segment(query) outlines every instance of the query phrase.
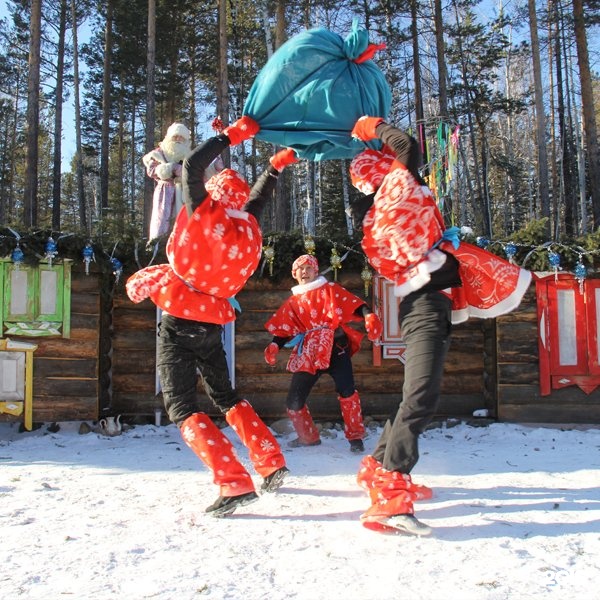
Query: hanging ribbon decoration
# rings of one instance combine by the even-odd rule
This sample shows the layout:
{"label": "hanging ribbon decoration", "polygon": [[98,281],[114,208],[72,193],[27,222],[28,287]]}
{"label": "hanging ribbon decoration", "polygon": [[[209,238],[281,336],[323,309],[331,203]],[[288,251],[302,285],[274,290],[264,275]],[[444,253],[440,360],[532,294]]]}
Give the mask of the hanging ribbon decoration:
{"label": "hanging ribbon decoration", "polygon": [[560,268],[560,261],[561,259],[559,253],[552,251],[548,251],[548,258],[550,266],[552,267],[555,275],[555,281],[559,280],[558,279],[558,271]]}
{"label": "hanging ribbon decoration", "polygon": [[583,262],[581,253],[579,254],[579,258],[577,263],[574,268],[574,272],[575,276],[579,283],[579,289],[581,294],[583,294],[584,288],[584,282],[587,275],[587,269]]}
{"label": "hanging ribbon decoration", "polygon": [[20,266],[24,263],[24,254],[20,247],[18,241],[17,244],[13,251],[12,250],[11,258],[15,266],[15,270],[20,270]]}

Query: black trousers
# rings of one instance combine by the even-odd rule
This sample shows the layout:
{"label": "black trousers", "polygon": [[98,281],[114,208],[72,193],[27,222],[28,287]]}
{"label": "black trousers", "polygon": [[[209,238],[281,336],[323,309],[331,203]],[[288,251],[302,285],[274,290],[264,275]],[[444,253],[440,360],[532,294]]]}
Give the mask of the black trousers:
{"label": "black trousers", "polygon": [[373,456],[383,464],[384,468],[409,474],[419,459],[418,438],[433,417],[437,409],[445,359],[450,341],[451,323],[451,300],[439,292],[416,292],[405,297],[400,304],[400,325],[402,338],[406,345],[405,358],[405,375],[400,406],[385,424]]}
{"label": "black trousers", "polygon": [[163,315],[159,328],[157,364],[163,395],[164,405],[170,420],[179,425],[191,415],[200,411],[196,390],[198,375],[200,375],[206,393],[215,406],[225,413],[240,400],[231,385],[222,338],[222,325],[183,319],[169,315]]}
{"label": "black trousers", "polygon": [[349,397],[355,392],[355,387],[352,364],[347,339],[345,335],[340,339],[335,339],[328,369],[318,371],[314,374],[303,372],[292,373],[292,378],[286,401],[286,408],[297,411],[302,409],[306,402],[312,389],[322,374],[326,373],[330,375],[334,381],[336,392],[343,398]]}

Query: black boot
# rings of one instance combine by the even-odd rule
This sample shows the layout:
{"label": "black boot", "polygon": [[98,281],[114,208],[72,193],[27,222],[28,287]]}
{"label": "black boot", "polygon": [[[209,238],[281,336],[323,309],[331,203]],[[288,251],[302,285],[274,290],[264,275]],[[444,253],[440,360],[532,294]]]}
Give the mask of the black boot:
{"label": "black boot", "polygon": [[365,450],[363,441],[360,439],[356,439],[358,440],[351,440],[349,441],[350,445],[350,451],[354,453],[361,453]]}
{"label": "black boot", "polygon": [[205,512],[215,517],[226,517],[233,513],[238,507],[246,505],[258,500],[259,496],[254,492],[251,492],[237,496],[227,496],[229,497],[219,496],[214,503],[205,509]]}
{"label": "black boot", "polygon": [[288,468],[284,466],[274,472],[268,476],[264,478],[263,483],[261,486],[261,491],[268,493],[274,492],[281,487],[285,478],[289,472]]}

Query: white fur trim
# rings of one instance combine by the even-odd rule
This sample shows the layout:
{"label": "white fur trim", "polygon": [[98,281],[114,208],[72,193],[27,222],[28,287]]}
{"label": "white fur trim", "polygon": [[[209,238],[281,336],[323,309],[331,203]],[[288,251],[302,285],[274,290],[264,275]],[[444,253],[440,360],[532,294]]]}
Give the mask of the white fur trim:
{"label": "white fur trim", "polygon": [[311,282],[304,284],[300,284],[295,286],[291,288],[292,295],[299,295],[312,290],[317,289],[322,286],[328,283],[327,279],[323,276],[319,276]]}
{"label": "white fur trim", "polygon": [[191,133],[189,129],[185,125],[181,123],[174,123],[169,126],[166,133],[165,139],[169,139],[177,135],[181,136],[188,141],[191,137]]}
{"label": "white fur trim", "polygon": [[148,153],[143,157],[142,161],[145,167],[148,167],[153,160],[160,163],[164,163],[168,162],[160,149],[154,149]]}
{"label": "white fur trim", "polygon": [[169,180],[173,178],[173,163],[165,163],[156,166],[155,172],[158,177],[163,180]]}
{"label": "white fur trim", "polygon": [[446,254],[436,249],[429,253],[428,257],[416,265],[411,271],[412,275],[405,282],[394,287],[394,295],[398,297],[404,297],[411,293],[420,289],[431,280],[430,274],[440,269],[446,261]]}

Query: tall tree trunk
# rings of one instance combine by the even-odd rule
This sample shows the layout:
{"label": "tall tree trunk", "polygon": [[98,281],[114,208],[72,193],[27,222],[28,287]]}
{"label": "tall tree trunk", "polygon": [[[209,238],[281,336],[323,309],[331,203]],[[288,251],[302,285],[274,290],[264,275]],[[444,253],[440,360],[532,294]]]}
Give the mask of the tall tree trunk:
{"label": "tall tree trunk", "polygon": [[112,32],[113,24],[113,0],[107,0],[106,9],[105,37],[104,52],[103,77],[102,114],[101,145],[100,172],[100,186],[101,194],[100,203],[101,211],[107,210],[108,206],[109,168],[109,159],[110,147],[109,143],[110,123],[111,79]]}
{"label": "tall tree trunk", "polygon": [[411,32],[413,52],[413,64],[414,84],[415,110],[418,138],[420,148],[422,155],[423,163],[426,165],[428,161],[428,154],[425,128],[423,104],[421,85],[420,60],[419,53],[417,13],[417,4],[418,0],[411,0]]}
{"label": "tall tree trunk", "polygon": [[575,33],[580,78],[585,140],[585,144],[587,151],[589,187],[592,201],[592,207],[594,223],[594,229],[598,229],[600,225],[600,161],[595,114],[595,109],[591,77],[583,8],[583,0],[573,0],[573,9]]}
{"label": "tall tree trunk", "polygon": [[445,50],[443,30],[443,25],[442,4],[441,0],[434,0],[434,22],[436,45],[436,53],[438,76],[439,108],[439,114],[444,119],[448,117],[447,81],[447,73],[445,55]]}
{"label": "tall tree trunk", "polygon": [[[284,185],[286,181],[289,181],[289,172],[286,178],[284,170],[284,176],[279,179],[276,189],[275,214],[275,229],[278,231],[284,231],[289,230],[291,217],[290,210],[290,194],[286,190]],[[277,0],[275,18],[276,16],[275,33],[275,45],[274,50],[277,50],[286,40],[286,34],[287,26],[285,16],[285,4],[284,0]]]}
{"label": "tall tree trunk", "polygon": [[535,0],[528,0],[529,18],[530,31],[532,50],[532,56],[534,79],[534,88],[536,119],[536,135],[537,157],[538,162],[537,170],[540,204],[542,217],[548,217],[548,224],[546,230],[546,235],[550,236],[550,210],[548,176],[548,168],[547,151],[545,137],[546,128],[545,125],[546,121],[544,109],[542,80],[536,9]]}
{"label": "tall tree trunk", "polygon": [[27,127],[27,153],[24,195],[24,216],[23,221],[26,227],[35,227],[37,223],[38,164],[39,108],[40,82],[41,27],[41,10],[42,0],[32,0],[31,5],[28,80]]}
{"label": "tall tree trunk", "polygon": [[286,34],[287,28],[285,16],[285,10],[286,4],[285,0],[277,0],[276,4],[276,8],[275,45],[275,49],[277,49],[285,42],[287,38]]}
{"label": "tall tree trunk", "polygon": [[[125,112],[123,92],[121,92],[119,102],[119,112],[117,140],[117,157],[118,159],[116,167],[116,197],[113,202],[114,207],[115,225],[115,229],[120,237],[123,233],[125,228],[125,177],[124,173],[125,155],[124,143],[125,131]],[[121,75],[121,90],[125,90],[125,81]]]}
{"label": "tall tree trunk", "polygon": [[56,86],[55,96],[54,143],[53,170],[53,193],[52,216],[52,230],[60,231],[61,224],[61,183],[62,149],[62,117],[64,69],[65,35],[66,29],[67,7],[67,0],[61,0],[60,5],[59,28],[58,36]]}
{"label": "tall tree trunk", "polygon": [[78,24],[75,0],[71,0],[71,13],[73,33],[73,59],[74,93],[75,125],[75,137],[76,149],[75,160],[78,206],[78,211],[81,230],[89,233],[88,229],[83,170],[83,163],[81,133],[80,85],[79,70],[78,37]]}
{"label": "tall tree trunk", "polygon": [[[474,216],[478,225],[486,236],[491,236],[491,223],[489,207],[487,204],[487,196],[484,192],[484,185],[481,178],[480,173],[475,126],[472,107],[473,105],[472,95],[469,91],[468,78],[468,71],[465,62],[465,50],[462,46],[462,41],[460,37],[456,39],[460,54],[463,58],[461,60],[461,74],[465,91],[465,99],[467,106],[471,108],[467,112],[468,129],[473,165],[472,170],[476,185],[476,195],[473,199]],[[455,15],[455,21],[457,25],[462,21],[457,2],[454,0],[453,4]],[[461,146],[460,147],[465,167],[468,173],[468,162]],[[469,190],[473,189],[469,180]],[[466,212],[465,207],[462,212]]]}
{"label": "tall tree trunk", "polygon": [[[146,152],[150,152],[154,147],[155,142],[154,137],[156,116],[155,111],[155,69],[156,47],[156,0],[148,0],[147,48],[147,80],[146,113],[145,146]],[[154,185],[154,181],[149,177],[145,177],[144,192],[143,221],[143,232],[149,232],[150,223],[152,214],[152,208]]]}
{"label": "tall tree trunk", "polygon": [[[227,23],[227,0],[218,0],[218,19],[219,41],[219,54],[217,78],[217,112],[224,124],[229,124],[229,107],[228,86],[229,88],[227,54],[228,46]],[[228,146],[222,154],[225,166],[230,167],[231,163],[230,150]]]}
{"label": "tall tree trunk", "polygon": [[[557,203],[562,204],[564,213],[564,231],[568,238],[572,238],[574,231],[574,218],[571,201],[566,192],[568,185],[568,153],[567,149],[568,145],[567,141],[568,133],[565,124],[565,107],[563,73],[562,55],[561,48],[561,38],[557,28],[557,35],[554,41],[554,59],[556,75],[557,112],[560,149],[560,185],[558,190],[554,189],[552,194],[557,196]],[[555,19],[558,27],[558,16],[556,8],[556,4],[554,4],[553,9]]]}
{"label": "tall tree trunk", "polygon": [[[549,167],[550,171],[551,215],[552,213],[551,233],[552,239],[558,240],[562,227],[559,201],[560,197],[560,182],[558,168],[557,147],[557,140],[555,135],[551,135],[549,144],[550,148],[550,154]],[[555,88],[554,73],[552,66],[554,62],[554,49],[555,41],[558,37],[556,21],[554,17],[555,13],[553,9],[554,0],[549,0],[547,9],[549,17],[548,22],[548,63],[550,67],[548,70],[549,86],[548,84],[549,96],[549,125],[550,131],[556,131],[556,115],[554,93]]]}

